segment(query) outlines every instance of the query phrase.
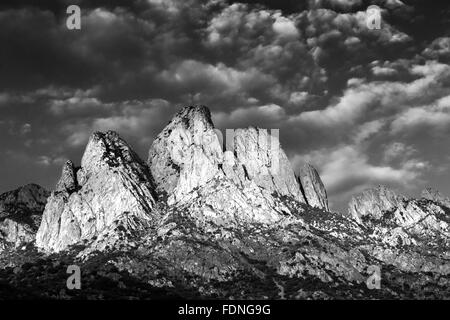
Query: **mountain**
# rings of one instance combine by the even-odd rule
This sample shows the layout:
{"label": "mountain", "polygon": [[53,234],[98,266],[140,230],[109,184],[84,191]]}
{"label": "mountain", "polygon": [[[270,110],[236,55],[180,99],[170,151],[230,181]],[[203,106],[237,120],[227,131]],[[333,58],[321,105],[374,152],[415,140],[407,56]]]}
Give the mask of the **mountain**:
{"label": "mountain", "polygon": [[[132,298],[311,299],[449,298],[450,272],[449,236],[450,210],[442,197],[428,195],[420,199],[410,199],[382,186],[365,191],[351,200],[348,213],[329,212],[326,189],[316,169],[307,163],[297,172],[293,169],[274,132],[254,127],[234,130],[223,140],[219,131],[215,129],[208,109],[203,106],[189,106],[180,110],[153,141],[146,164],[115,132],[94,133],[90,139],[79,168],[69,161],[63,167],[60,180],[48,199],[36,238],[36,247],[0,256],[0,276],[11,294],[20,297],[103,299]],[[66,266],[75,263],[83,269],[83,291],[70,291],[65,288]]]}
{"label": "mountain", "polygon": [[181,210],[186,210],[199,219],[213,221],[219,224],[227,225],[258,222],[272,224],[279,221],[291,212],[274,194],[291,197],[300,202],[305,202],[298,183],[284,152],[278,147],[274,156],[278,161],[277,168],[271,167],[271,155],[270,138],[266,131],[255,128],[237,130],[230,141],[234,146],[233,152],[229,150],[224,151],[212,123],[209,111],[205,106],[195,106],[182,109],[156,138],[149,152],[148,163],[156,184],[156,189],[171,195],[167,198],[169,204]]}
{"label": "mountain", "polygon": [[34,241],[35,235],[40,224],[43,210],[47,201],[48,193],[45,189],[35,184],[30,184],[14,190],[4,193],[0,195],[0,252],[9,247],[17,247],[22,244]]}
{"label": "mountain", "polygon": [[[265,130],[256,128],[240,129],[236,130],[227,144],[232,146],[232,150],[223,151],[222,145],[212,123],[209,110],[205,106],[184,107],[162,131],[156,138],[150,149],[148,163],[158,189],[168,193],[173,193],[170,199],[172,203],[181,200],[194,189],[200,187],[215,179],[243,188],[253,184],[271,193],[275,192],[281,195],[290,196],[301,202],[305,202],[293,170],[286,155],[281,148],[274,148],[271,144],[273,137]],[[275,159],[277,164],[272,164]]]}
{"label": "mountain", "polygon": [[426,272],[430,271],[445,274],[450,272],[449,254],[450,240],[450,208],[439,202],[423,198],[415,199],[400,195],[385,186],[378,186],[352,198],[349,205],[349,214],[366,228],[366,234],[381,243],[388,245],[387,247],[379,246],[373,248],[371,254],[378,259],[408,271],[419,272]]}
{"label": "mountain", "polygon": [[153,182],[148,168],[126,142],[113,132],[102,133],[96,132],[91,136],[81,161],[81,167],[75,167],[70,160],[64,165],[61,177],[56,189],[50,196],[42,218],[42,222],[36,236],[36,246],[46,251],[60,251],[65,249],[69,246],[84,240],[88,241],[99,236],[112,225],[124,221],[138,219],[143,223],[150,223],[153,219],[152,210],[155,203]]}
{"label": "mountain", "polygon": [[450,198],[443,196],[439,191],[429,187],[429,188],[424,189],[422,192],[422,198],[425,199],[436,202],[437,203],[444,206],[445,207],[450,208]]}

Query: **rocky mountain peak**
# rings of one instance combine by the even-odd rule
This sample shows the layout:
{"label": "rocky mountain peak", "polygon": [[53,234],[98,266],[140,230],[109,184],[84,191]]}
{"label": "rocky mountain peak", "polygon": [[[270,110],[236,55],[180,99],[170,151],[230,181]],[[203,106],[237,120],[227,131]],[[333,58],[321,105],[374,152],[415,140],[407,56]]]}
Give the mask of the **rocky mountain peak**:
{"label": "rocky mountain peak", "polygon": [[176,201],[196,188],[204,186],[214,178],[223,179],[228,179],[242,188],[247,183],[252,182],[268,191],[292,197],[298,201],[305,202],[293,170],[286,155],[280,146],[278,137],[270,134],[268,130],[253,127],[235,130],[231,137],[227,136],[230,141],[226,141],[227,151],[223,151],[223,143],[211,120],[210,111],[205,106],[188,106],[179,111],[170,122],[156,138],[150,148],[148,163],[156,184],[158,191],[172,194],[172,200]]}
{"label": "rocky mountain peak", "polygon": [[105,132],[107,133],[97,132],[93,133],[90,138],[81,161],[81,167],[87,170],[91,170],[95,171],[106,165],[110,167],[133,166],[137,163],[142,165],[142,161],[139,157],[125,141],[121,139],[117,133],[112,131]]}
{"label": "rocky mountain peak", "polygon": [[82,158],[81,167],[77,168],[69,160],[63,167],[62,174],[55,191],[51,194],[44,212],[42,222],[36,237],[36,245],[47,251],[59,251],[81,240],[88,240],[98,236],[112,224],[124,217],[124,215],[137,217],[144,220],[151,220],[152,209],[156,201],[152,179],[149,169],[127,143],[119,137],[117,133],[110,131],[105,133],[96,132],[90,138]]}
{"label": "rocky mountain peak", "polygon": [[360,194],[352,197],[349,204],[349,214],[358,221],[361,221],[361,218],[366,217],[377,220],[381,219],[385,213],[394,209],[401,205],[401,203],[404,198],[398,195],[392,190],[385,186],[381,185],[364,191]]}
{"label": "rocky mountain peak", "polygon": [[306,201],[310,206],[315,207],[329,211],[327,193],[323,183],[316,169],[310,164],[306,163],[300,170],[299,175],[299,182],[302,188],[303,193]]}
{"label": "rocky mountain peak", "polygon": [[304,198],[292,167],[289,160],[281,147],[278,136],[273,135],[269,130],[254,127],[250,127],[245,129],[239,129],[235,130],[232,142],[230,146],[234,150],[236,169],[238,175],[241,181],[245,179],[252,180],[259,186],[271,192],[292,197],[299,202],[305,202]]}
{"label": "rocky mountain peak", "polygon": [[422,198],[436,202],[443,205],[448,208],[450,208],[450,198],[443,196],[439,191],[429,187],[425,189],[424,189],[421,194]]}
{"label": "rocky mountain peak", "polygon": [[176,122],[180,121],[183,122],[186,127],[194,127],[200,124],[204,125],[202,126],[213,128],[214,126],[211,119],[211,114],[209,108],[205,106],[201,105],[196,105],[192,106],[186,106],[181,109],[174,117],[172,121]]}

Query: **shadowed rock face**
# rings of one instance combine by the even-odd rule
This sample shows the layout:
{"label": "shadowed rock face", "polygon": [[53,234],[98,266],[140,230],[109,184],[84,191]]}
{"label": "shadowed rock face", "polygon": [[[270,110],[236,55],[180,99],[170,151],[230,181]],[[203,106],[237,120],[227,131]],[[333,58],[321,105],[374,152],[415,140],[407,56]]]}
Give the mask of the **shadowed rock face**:
{"label": "shadowed rock face", "polygon": [[41,221],[41,217],[49,194],[45,189],[35,184],[29,184],[13,191],[7,192],[0,195],[0,252],[2,245],[10,244],[15,247],[19,246],[21,243],[34,241],[37,230]]}
{"label": "shadowed rock face", "polygon": [[214,130],[208,108],[201,106],[184,107],[162,131],[155,140],[150,150],[148,163],[159,192],[166,192],[169,196],[168,203],[183,210],[188,211],[200,221],[212,220],[219,224],[232,226],[237,224],[254,222],[265,223],[274,223],[282,219],[284,215],[291,214],[288,208],[272,196],[272,193],[289,196],[303,202],[299,186],[285,154],[280,148],[276,148],[278,165],[271,167],[271,155],[270,138],[265,130],[251,128],[236,131],[231,142],[232,150],[223,152],[222,143]]}
{"label": "shadowed rock face", "polygon": [[151,147],[149,153],[148,164],[155,181],[156,185],[158,191],[170,194],[175,191],[179,196],[199,186],[214,177],[218,171],[218,164],[223,162],[223,156],[222,149],[217,136],[214,131],[209,110],[205,107],[201,106],[185,107],[173,117],[170,122],[156,138]]}
{"label": "shadowed rock face", "polygon": [[66,192],[71,193],[77,190],[78,186],[77,178],[76,173],[77,175],[77,169],[74,165],[72,161],[68,160],[63,167],[61,174],[60,180],[58,182],[56,186],[56,191],[62,192]]}
{"label": "shadowed rock face", "polygon": [[125,215],[130,216],[136,216],[144,220],[150,220],[153,206],[155,202],[152,179],[148,169],[131,148],[114,132],[101,133],[97,132],[92,135],[83,156],[80,168],[76,169],[71,162],[66,163],[62,171],[62,175],[56,189],[49,198],[37,236],[36,241],[37,246],[48,251],[59,251],[81,240],[87,240],[97,236],[111,224]]}
{"label": "shadowed rock face", "polygon": [[306,201],[310,206],[315,207],[329,211],[327,195],[325,188],[321,179],[317,171],[313,166],[309,164],[305,164],[300,170],[299,177],[299,183],[301,184]]}

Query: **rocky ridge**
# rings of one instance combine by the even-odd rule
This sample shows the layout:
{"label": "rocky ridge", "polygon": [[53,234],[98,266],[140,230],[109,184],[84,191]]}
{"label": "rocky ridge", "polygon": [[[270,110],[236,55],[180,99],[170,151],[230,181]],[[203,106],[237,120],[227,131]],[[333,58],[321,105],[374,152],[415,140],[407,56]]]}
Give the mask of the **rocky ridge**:
{"label": "rocky ridge", "polygon": [[223,142],[219,138],[214,128],[209,111],[205,106],[193,106],[182,109],[156,138],[150,149],[148,163],[152,174],[155,179],[157,190],[165,192],[169,194],[173,192],[169,201],[173,203],[180,201],[183,197],[196,188],[201,187],[213,179],[228,180],[240,188],[252,182],[253,183],[269,192],[292,197],[298,201],[305,202],[293,170],[286,155],[279,146],[279,141],[271,136],[267,131],[256,128],[239,129],[234,132],[231,141],[227,141],[230,150],[223,151]]}
{"label": "rocky ridge", "polygon": [[422,191],[422,198],[428,200],[433,201],[437,203],[446,207],[450,208],[450,198],[448,197],[443,196],[439,191],[432,188],[426,188],[426,189]]}
{"label": "rocky ridge", "polygon": [[43,215],[42,222],[36,236],[36,245],[40,248],[47,251],[59,251],[83,240],[90,240],[101,235],[101,233],[118,220],[127,219],[131,216],[137,217],[143,221],[152,222],[152,209],[155,203],[153,182],[148,169],[126,142],[121,139],[116,133],[111,132],[103,133],[97,132],[92,135],[81,160],[81,167],[77,168],[69,161],[64,165],[61,178],[56,189],[49,198]]}
{"label": "rocky ridge", "polygon": [[[28,256],[14,251],[0,255],[0,276],[19,297],[29,294],[16,288],[32,288],[35,277],[56,285],[67,276],[59,271],[62,262],[81,264],[85,277],[82,293],[73,293],[48,287],[35,293],[39,297],[97,299],[102,297],[157,298],[161,297],[243,299],[315,299],[344,298],[353,299],[448,298],[450,264],[448,223],[450,211],[442,197],[430,196],[420,199],[409,199],[383,186],[363,192],[351,201],[348,214],[329,213],[326,190],[316,170],[307,163],[296,176],[282,148],[272,148],[272,137],[266,130],[254,128],[236,130],[225,151],[206,106],[184,107],[158,135],[150,149],[147,164],[143,163],[127,144],[114,133],[96,133],[91,137],[79,168],[69,161],[63,168],[61,178],[47,203],[36,240],[39,251],[31,247]],[[369,271],[374,265],[381,270],[381,287],[371,291],[366,283],[373,274]],[[97,279],[109,285],[104,289]]]}

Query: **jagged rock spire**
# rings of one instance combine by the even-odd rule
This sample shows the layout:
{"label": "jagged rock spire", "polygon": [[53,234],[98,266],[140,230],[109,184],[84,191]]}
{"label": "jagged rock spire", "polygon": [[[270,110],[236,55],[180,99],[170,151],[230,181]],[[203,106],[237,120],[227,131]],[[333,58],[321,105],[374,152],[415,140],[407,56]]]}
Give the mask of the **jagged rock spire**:
{"label": "jagged rock spire", "polygon": [[139,158],[129,145],[115,133],[110,131],[106,133],[97,132],[92,135],[87,146],[82,159],[80,168],[76,169],[70,161],[64,165],[61,178],[57,185],[56,191],[51,195],[43,215],[42,223],[37,234],[36,241],[37,246],[48,251],[59,251],[81,240],[90,239],[96,236],[124,214],[135,216],[144,219],[150,219],[153,206],[155,202],[151,175],[147,167]]}
{"label": "jagged rock spire", "polygon": [[310,206],[315,207],[329,211],[327,193],[323,183],[316,169],[310,164],[306,163],[300,170],[299,175],[299,183],[301,186],[306,201]]}
{"label": "jagged rock spire", "polygon": [[[275,158],[270,143],[271,137],[267,130],[255,128],[239,129],[235,131],[231,141],[226,143],[233,145],[233,150],[223,151],[223,145],[215,131],[208,108],[204,106],[187,106],[177,113],[169,123],[157,137],[150,148],[148,163],[158,189],[172,195],[172,199],[179,199],[196,188],[203,186],[213,178],[226,178],[241,186],[246,182],[251,181],[271,192],[292,197],[298,201],[305,202],[292,168],[286,155],[280,147],[276,149]],[[274,158],[278,161],[276,166],[270,165]]]}

